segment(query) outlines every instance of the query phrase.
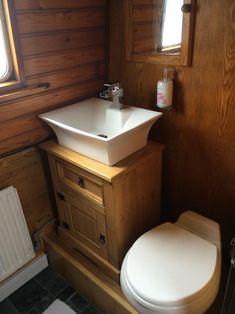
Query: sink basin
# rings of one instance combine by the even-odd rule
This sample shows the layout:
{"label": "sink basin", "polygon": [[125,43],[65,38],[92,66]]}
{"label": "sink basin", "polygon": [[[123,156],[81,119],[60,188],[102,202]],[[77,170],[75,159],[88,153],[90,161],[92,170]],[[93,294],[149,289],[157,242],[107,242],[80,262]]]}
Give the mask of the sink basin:
{"label": "sink basin", "polygon": [[149,131],[154,122],[161,116],[161,113],[149,110],[133,107],[124,107],[121,111],[112,107],[112,102],[105,100],[96,98],[93,98],[62,108],[39,115],[39,117],[47,123],[54,131],[57,137],[59,144],[72,150],[108,165],[113,165],[146,145]]}

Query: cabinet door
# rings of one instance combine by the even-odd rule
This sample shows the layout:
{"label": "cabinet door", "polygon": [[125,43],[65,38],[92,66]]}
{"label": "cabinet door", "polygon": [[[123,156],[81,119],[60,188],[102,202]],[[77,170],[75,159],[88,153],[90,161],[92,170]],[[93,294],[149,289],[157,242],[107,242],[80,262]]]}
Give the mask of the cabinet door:
{"label": "cabinet door", "polygon": [[59,202],[61,206],[59,210],[60,214],[59,213],[60,218],[64,219],[66,221],[61,221],[61,226],[65,228],[69,232],[81,243],[100,255],[108,259],[107,239],[106,230],[106,221],[103,207],[99,208],[87,199],[81,197],[77,198],[71,196],[67,194],[65,196],[65,201]]}

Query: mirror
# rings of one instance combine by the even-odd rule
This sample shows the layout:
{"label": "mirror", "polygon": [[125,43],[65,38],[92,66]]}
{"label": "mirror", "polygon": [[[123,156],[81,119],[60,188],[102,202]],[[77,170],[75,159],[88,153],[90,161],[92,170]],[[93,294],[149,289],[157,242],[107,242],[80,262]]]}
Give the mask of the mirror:
{"label": "mirror", "polygon": [[132,61],[163,64],[166,65],[183,65],[185,66],[190,64],[191,54],[192,32],[194,5],[195,0],[126,0],[126,5],[125,9],[126,13],[126,56],[127,60]]}

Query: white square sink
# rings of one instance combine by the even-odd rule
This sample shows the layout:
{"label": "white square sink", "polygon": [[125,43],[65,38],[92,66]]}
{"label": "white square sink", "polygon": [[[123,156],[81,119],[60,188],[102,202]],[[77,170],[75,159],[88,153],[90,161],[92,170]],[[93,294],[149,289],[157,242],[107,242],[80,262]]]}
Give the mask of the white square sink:
{"label": "white square sink", "polygon": [[146,145],[149,131],[154,122],[162,115],[162,113],[135,107],[125,107],[120,110],[112,107],[112,102],[97,98],[92,98],[87,100],[65,107],[39,115],[39,117],[47,123],[54,131],[57,137],[59,144],[65,147],[91,158],[111,166],[140,149]]}

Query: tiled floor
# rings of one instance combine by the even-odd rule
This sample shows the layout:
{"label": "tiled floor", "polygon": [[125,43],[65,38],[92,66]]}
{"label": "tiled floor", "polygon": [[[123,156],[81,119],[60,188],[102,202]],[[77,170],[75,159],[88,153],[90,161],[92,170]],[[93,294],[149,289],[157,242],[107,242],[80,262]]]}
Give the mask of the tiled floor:
{"label": "tiled floor", "polygon": [[68,282],[55,272],[49,267],[48,267],[36,276],[31,280],[24,285],[6,299],[0,303],[0,314],[37,314],[41,313],[48,308],[51,303],[56,299],[63,301],[73,309],[76,313],[89,314],[99,314],[103,313],[99,310],[90,302],[82,296],[70,286]]}
{"label": "tiled floor", "polygon": [[[0,303],[0,314],[38,314],[43,312],[55,299],[59,299],[71,307],[76,313],[83,314],[102,314],[102,312],[95,307],[92,303],[81,295],[71,287],[69,283],[49,267],[47,268],[19,289],[6,299]],[[224,297],[225,287],[227,280],[228,267],[224,268],[223,269],[221,288],[217,300],[207,312],[209,314],[217,314],[221,313],[221,308],[223,297]],[[232,272],[230,287],[228,295],[229,299],[222,314],[235,314],[235,272]]]}

